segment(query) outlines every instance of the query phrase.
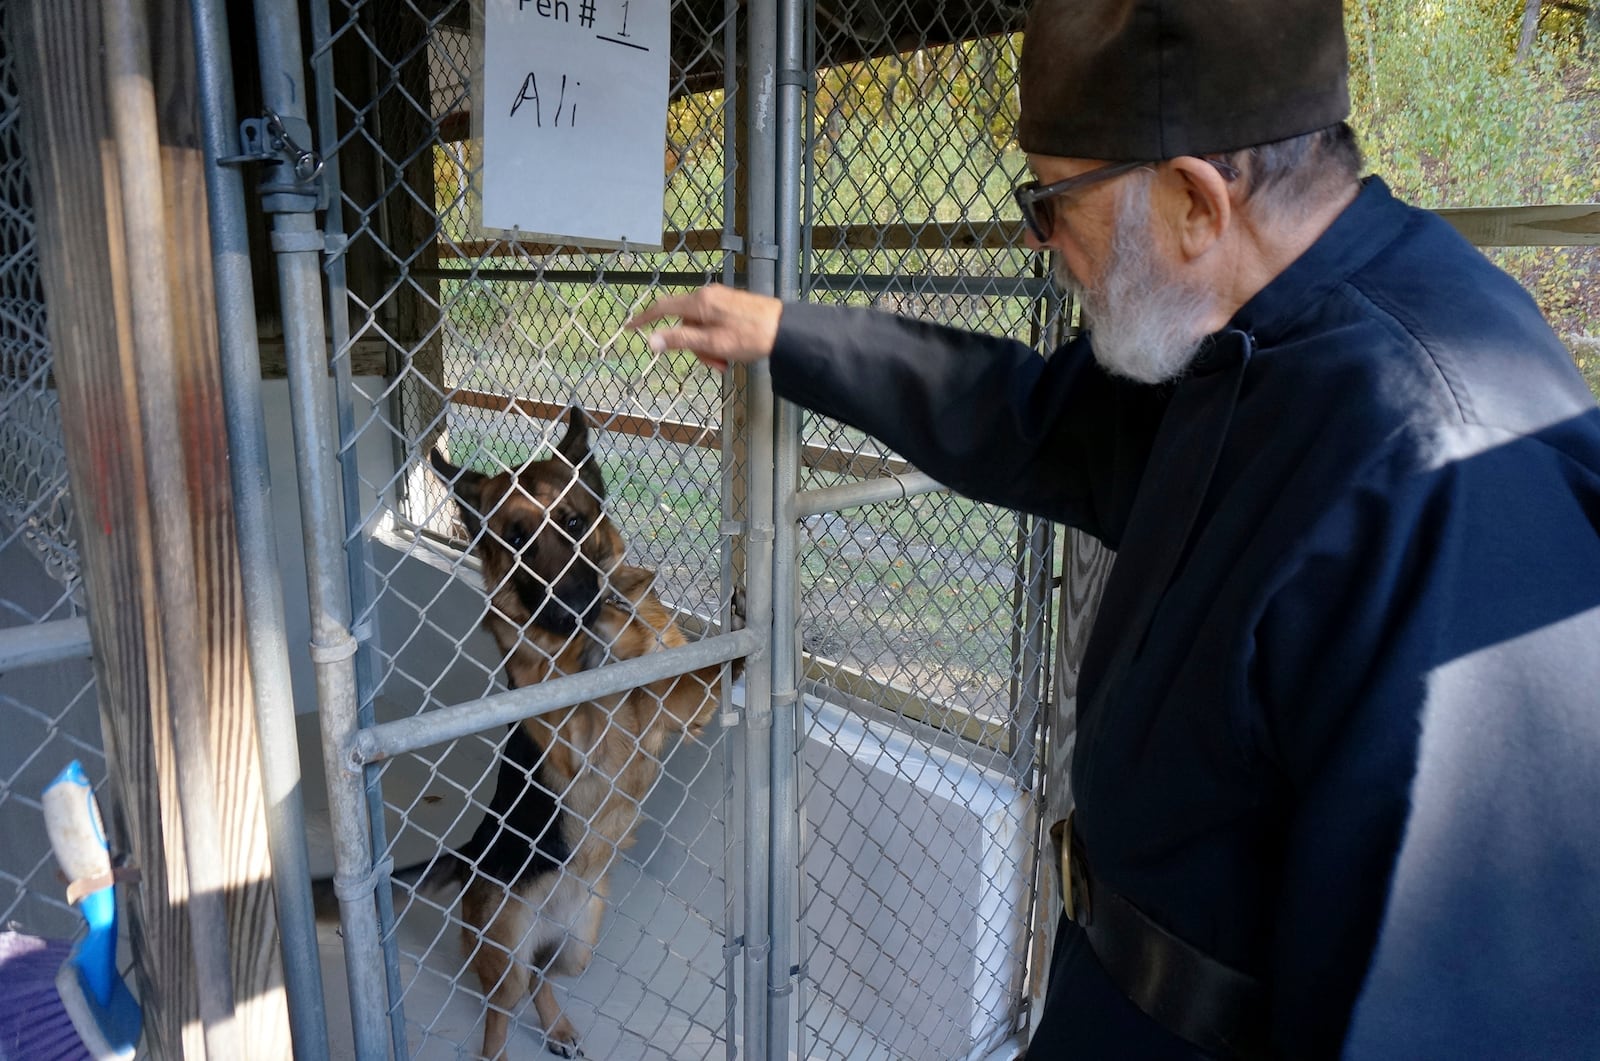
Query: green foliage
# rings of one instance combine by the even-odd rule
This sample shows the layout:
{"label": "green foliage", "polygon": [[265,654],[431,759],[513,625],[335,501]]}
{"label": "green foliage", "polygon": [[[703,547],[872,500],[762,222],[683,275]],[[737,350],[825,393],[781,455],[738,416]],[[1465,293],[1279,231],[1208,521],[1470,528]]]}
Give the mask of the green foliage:
{"label": "green foliage", "polygon": [[1486,0],[1346,0],[1347,24],[1351,48],[1351,84],[1355,123],[1373,163],[1398,190],[1424,207],[1506,205],[1530,202],[1585,200],[1600,195],[1600,176],[1576,148],[1594,136],[1600,113],[1596,108],[1595,83],[1579,50],[1540,38],[1540,47],[1522,65],[1515,62],[1515,25],[1508,27],[1507,12],[1521,13],[1521,3]]}
{"label": "green foliage", "polygon": [[[1516,55],[1524,7],[1520,0],[1345,0],[1351,55],[1352,122],[1362,137],[1370,168],[1382,175],[1401,196],[1428,208],[1600,202],[1600,171],[1593,163],[1600,141],[1600,41],[1588,43],[1583,15],[1546,2],[1535,47],[1520,63]],[[1515,248],[1491,252],[1491,257],[1526,286],[1560,335],[1590,336],[1600,330],[1600,248]]]}

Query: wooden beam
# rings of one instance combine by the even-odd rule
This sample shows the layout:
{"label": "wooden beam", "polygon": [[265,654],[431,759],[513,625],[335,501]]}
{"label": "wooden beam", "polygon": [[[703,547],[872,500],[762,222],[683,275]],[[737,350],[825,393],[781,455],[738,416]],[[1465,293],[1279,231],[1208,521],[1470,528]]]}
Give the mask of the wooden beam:
{"label": "wooden beam", "polygon": [[[1572,246],[1600,244],[1600,204],[1548,205],[1442,209],[1434,211],[1457,227],[1470,240],[1480,246]],[[1003,250],[1021,247],[1019,224],[1002,218],[989,221],[973,221],[817,226],[811,230],[814,250],[883,251]],[[582,255],[584,251],[570,246],[500,240],[439,241],[439,258],[472,261]],[[721,231],[716,228],[663,232],[663,246],[674,251],[713,252],[720,248]]]}
{"label": "wooden beam", "polygon": [[915,720],[967,741],[1008,754],[1013,750],[1006,720],[979,716],[964,706],[928,699],[894,683],[869,676],[860,668],[839,662],[808,652],[803,652],[803,680],[841,692],[899,717]]}
{"label": "wooden beam", "polygon": [[[591,408],[585,410],[591,426],[611,432],[718,450],[722,444],[722,432],[712,425],[647,417],[608,410]],[[884,458],[871,451],[854,451],[806,444],[802,452],[802,465],[811,469],[846,474],[861,478],[903,473],[912,470],[906,462],[897,458]],[[445,395],[452,404],[498,412],[516,411],[532,418],[553,422],[564,418],[568,406],[564,404],[472,390],[451,390]],[[454,459],[462,459],[465,454],[451,454]]]}
{"label": "wooden beam", "polygon": [[1435,211],[1460,231],[1469,241],[1479,246],[1585,246],[1600,245],[1600,203],[1443,209]]}
{"label": "wooden beam", "polygon": [[[141,1056],[202,1058],[222,1038],[201,1022],[199,973],[189,915],[198,906],[222,906],[227,1019],[252,1056],[289,1057],[290,1043],[273,906],[222,415],[202,154],[195,104],[190,8],[180,0],[153,0],[148,35],[160,66],[141,81],[119,82],[118,93],[147,93],[155,101],[145,166],[117,153],[105,62],[142,53],[143,33],[108,38],[101,5],[90,0],[34,0],[23,5],[11,44],[19,66],[24,129],[70,481],[79,516],[104,741],[113,780],[112,831],[143,872],[142,884],[122,890],[147,1028]],[[128,242],[149,221],[123,209],[131,179],[158,190],[155,236],[167,268],[138,280],[166,287],[161,326],[171,339],[162,393],[176,396],[165,409],[182,442],[175,453],[153,453],[148,375],[137,361],[142,336],[152,335],[151,307],[134,297],[132,258],[149,249]],[[190,668],[181,681],[198,690],[200,750],[213,780],[212,805],[223,839],[192,878],[187,860],[172,712],[175,668]],[[193,544],[188,578],[159,564],[158,535],[148,495],[151,480],[174,469],[178,465],[187,507],[175,521]],[[192,659],[173,659],[162,579],[188,589],[201,643]],[[199,895],[194,885],[208,876],[216,885]]]}

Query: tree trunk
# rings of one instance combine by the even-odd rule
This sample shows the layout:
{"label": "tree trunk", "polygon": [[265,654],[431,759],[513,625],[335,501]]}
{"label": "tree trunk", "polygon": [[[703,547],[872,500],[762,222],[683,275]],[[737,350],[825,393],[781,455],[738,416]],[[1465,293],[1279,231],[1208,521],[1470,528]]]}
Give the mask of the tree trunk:
{"label": "tree trunk", "polygon": [[1516,58],[1518,63],[1525,62],[1531,52],[1537,33],[1542,4],[1542,0],[1526,0]]}

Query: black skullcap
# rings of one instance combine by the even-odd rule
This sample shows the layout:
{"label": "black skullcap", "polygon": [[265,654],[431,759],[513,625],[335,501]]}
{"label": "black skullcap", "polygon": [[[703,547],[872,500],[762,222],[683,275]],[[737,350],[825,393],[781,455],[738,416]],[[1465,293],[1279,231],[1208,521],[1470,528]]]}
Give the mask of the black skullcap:
{"label": "black skullcap", "polygon": [[1020,64],[1019,146],[1030,153],[1111,161],[1154,160],[1231,151],[1288,138],[1335,124],[1349,115],[1342,3],[1337,0],[1037,0],[1028,16]]}

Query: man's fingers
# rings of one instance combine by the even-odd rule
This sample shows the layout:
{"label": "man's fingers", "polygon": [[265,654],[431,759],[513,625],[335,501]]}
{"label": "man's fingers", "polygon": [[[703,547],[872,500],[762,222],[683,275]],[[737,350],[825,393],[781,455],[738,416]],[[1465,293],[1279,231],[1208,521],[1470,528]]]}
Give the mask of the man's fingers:
{"label": "man's fingers", "polygon": [[652,352],[658,354],[671,350],[684,350],[715,357],[721,354],[715,331],[687,324],[680,324],[676,326],[656,330],[647,336],[647,345]]}
{"label": "man's fingers", "polygon": [[636,331],[673,317],[677,322],[648,333],[648,348],[657,355],[670,350],[688,350],[712,367],[725,368],[728,363],[756,361],[771,354],[783,305],[776,299],[733,290],[714,283],[691,293],[664,297],[632,316],[625,327]]}
{"label": "man's fingers", "polygon": [[653,323],[675,316],[682,316],[691,296],[667,296],[656,301],[631,317],[625,324],[625,328],[637,331]]}
{"label": "man's fingers", "polygon": [[706,317],[710,308],[710,304],[721,285],[713,284],[690,293],[662,297],[633,316],[624,326],[631,330],[638,330],[652,323],[674,316],[694,320]]}

